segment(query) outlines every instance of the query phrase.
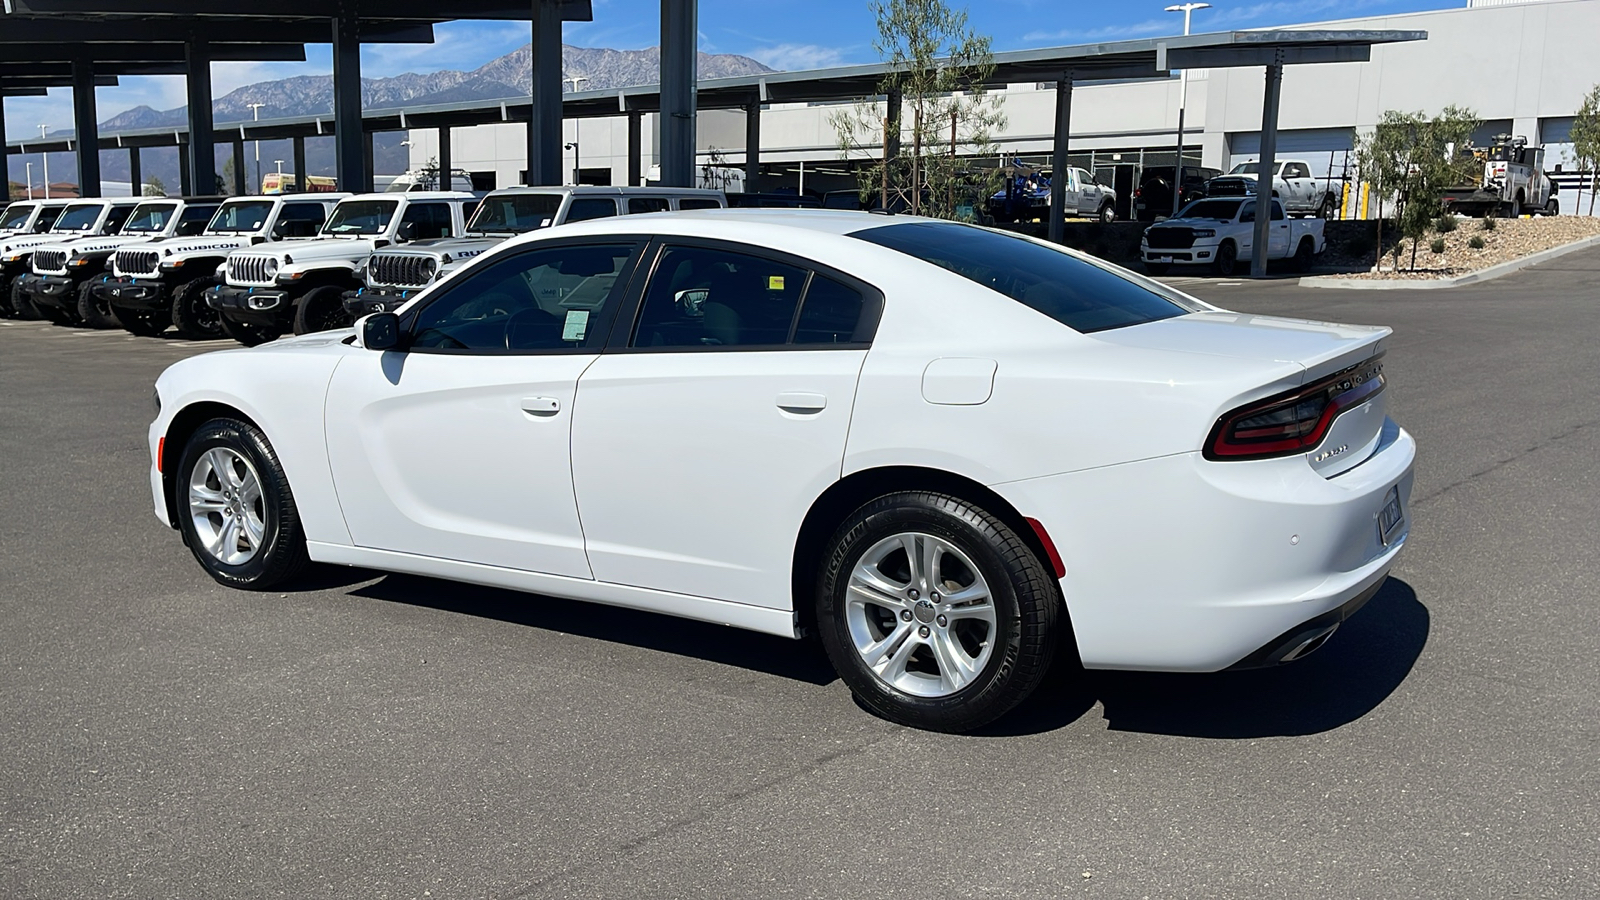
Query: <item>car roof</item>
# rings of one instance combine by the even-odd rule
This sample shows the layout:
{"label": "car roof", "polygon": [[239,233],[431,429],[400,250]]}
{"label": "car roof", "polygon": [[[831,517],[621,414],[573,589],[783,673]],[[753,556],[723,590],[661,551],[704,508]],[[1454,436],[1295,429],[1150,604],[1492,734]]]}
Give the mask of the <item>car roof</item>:
{"label": "car roof", "polygon": [[651,213],[590,220],[562,225],[559,229],[529,231],[528,237],[554,237],[583,234],[635,234],[639,232],[690,236],[701,234],[749,243],[766,243],[765,233],[775,237],[787,232],[801,232],[830,235],[843,235],[904,222],[948,222],[920,217],[820,208],[805,209],[751,207]]}
{"label": "car roof", "polygon": [[632,196],[722,196],[723,192],[715,189],[693,188],[608,186],[582,185],[562,185],[560,186],[515,186],[497,189],[489,194],[493,196],[526,193],[568,193],[576,195]]}
{"label": "car roof", "polygon": [[403,199],[409,202],[433,200],[477,200],[477,196],[469,192],[461,191],[408,191],[406,192],[372,192],[345,196],[340,199],[353,199],[366,201]]}

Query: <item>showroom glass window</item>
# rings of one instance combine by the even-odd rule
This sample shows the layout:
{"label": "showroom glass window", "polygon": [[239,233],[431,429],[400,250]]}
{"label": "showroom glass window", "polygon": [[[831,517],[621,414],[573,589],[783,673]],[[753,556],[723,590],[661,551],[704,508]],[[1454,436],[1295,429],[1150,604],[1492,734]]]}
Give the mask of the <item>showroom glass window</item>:
{"label": "showroom glass window", "polygon": [[433,301],[418,312],[411,326],[410,349],[422,352],[533,353],[598,347],[624,287],[618,282],[637,246],[631,243],[595,245],[572,245],[537,249],[505,256],[466,273]]}

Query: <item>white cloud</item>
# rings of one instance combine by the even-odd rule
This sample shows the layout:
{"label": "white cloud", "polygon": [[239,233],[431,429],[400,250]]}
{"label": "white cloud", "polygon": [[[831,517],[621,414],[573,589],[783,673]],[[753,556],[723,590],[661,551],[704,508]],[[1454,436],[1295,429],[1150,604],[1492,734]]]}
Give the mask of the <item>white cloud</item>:
{"label": "white cloud", "polygon": [[1070,29],[1055,31],[1035,31],[1025,34],[1022,39],[1024,43],[1056,42],[1089,43],[1101,41],[1138,38],[1153,35],[1174,33],[1171,20],[1147,20],[1133,24],[1108,26],[1092,29]]}
{"label": "white cloud", "polygon": [[844,64],[844,55],[841,49],[809,44],[782,43],[772,46],[747,50],[743,54],[775,69],[787,71],[797,71],[837,66]]}

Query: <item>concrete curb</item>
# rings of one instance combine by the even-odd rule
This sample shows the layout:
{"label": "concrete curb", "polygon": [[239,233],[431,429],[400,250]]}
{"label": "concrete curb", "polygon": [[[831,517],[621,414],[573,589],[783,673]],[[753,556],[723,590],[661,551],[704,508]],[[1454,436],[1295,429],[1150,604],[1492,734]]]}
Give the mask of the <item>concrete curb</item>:
{"label": "concrete curb", "polygon": [[1448,288],[1488,281],[1543,262],[1577,251],[1600,245],[1600,234],[1535,253],[1528,256],[1455,277],[1422,281],[1367,279],[1355,279],[1338,276],[1311,276],[1301,278],[1298,283],[1300,287],[1334,289],[1369,290],[1420,290]]}

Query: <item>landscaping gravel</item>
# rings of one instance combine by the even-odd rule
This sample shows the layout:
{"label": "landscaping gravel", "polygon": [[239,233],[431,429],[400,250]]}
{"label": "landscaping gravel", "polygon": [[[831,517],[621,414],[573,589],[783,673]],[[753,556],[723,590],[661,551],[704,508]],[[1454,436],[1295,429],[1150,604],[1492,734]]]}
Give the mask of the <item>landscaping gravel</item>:
{"label": "landscaping gravel", "polygon": [[[1354,279],[1427,280],[1458,276],[1504,263],[1587,238],[1600,236],[1600,217],[1563,216],[1492,220],[1496,226],[1491,230],[1482,229],[1483,219],[1458,219],[1456,230],[1442,234],[1432,232],[1420,242],[1416,250],[1416,268],[1411,270],[1412,248],[1408,240],[1399,259],[1400,271],[1393,271],[1394,261],[1393,255],[1384,257],[1381,271],[1357,272],[1340,276]],[[1430,245],[1437,238],[1444,239],[1444,253],[1434,254]],[[1473,236],[1482,238],[1484,245],[1480,250],[1469,246]]]}

